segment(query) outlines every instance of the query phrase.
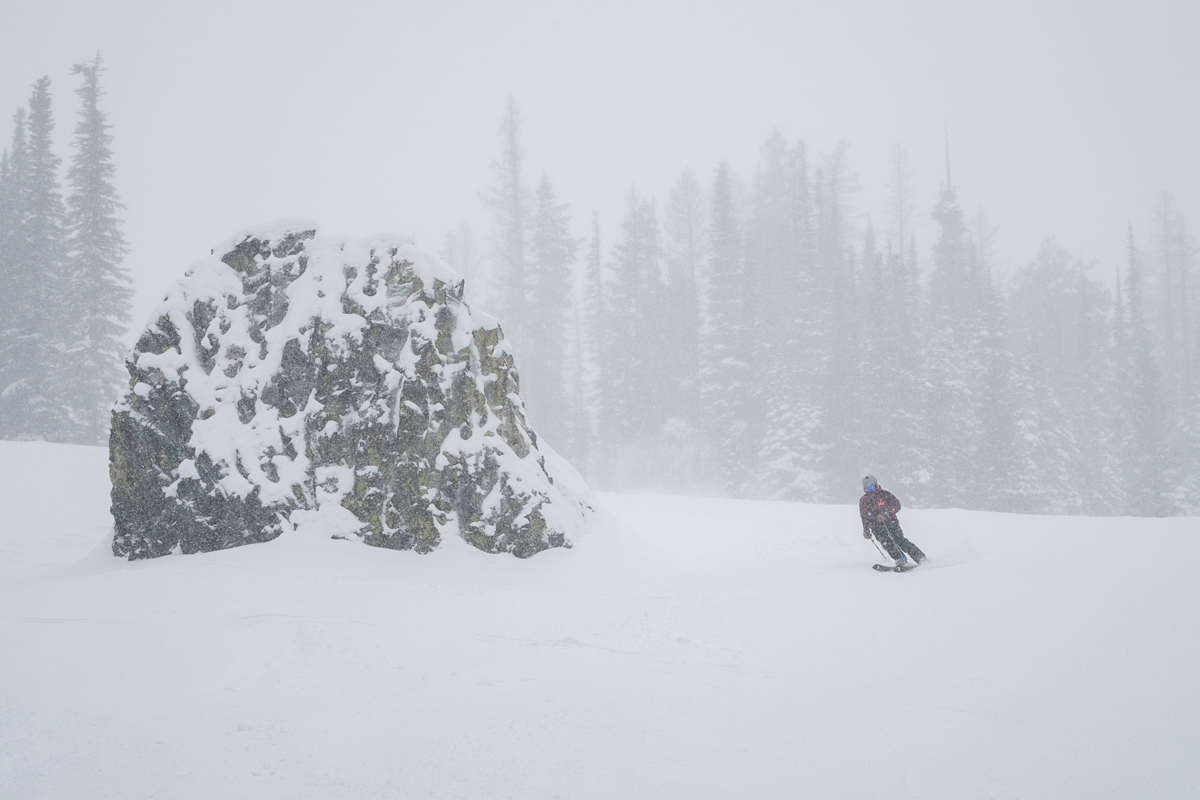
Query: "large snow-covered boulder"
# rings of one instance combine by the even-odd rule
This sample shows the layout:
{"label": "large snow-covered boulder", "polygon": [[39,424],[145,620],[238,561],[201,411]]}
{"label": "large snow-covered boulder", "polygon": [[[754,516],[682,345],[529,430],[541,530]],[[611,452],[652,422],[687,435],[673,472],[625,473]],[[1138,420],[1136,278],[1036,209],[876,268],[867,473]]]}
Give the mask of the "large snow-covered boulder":
{"label": "large snow-covered boulder", "polygon": [[113,410],[110,454],[115,554],[133,559],[221,549],[269,540],[300,527],[383,547],[429,552],[449,537],[459,537],[481,550],[527,557],[550,547],[569,546],[588,513],[588,489],[574,470],[539,441],[524,419],[514,360],[497,321],[464,303],[462,278],[402,237],[384,236],[361,240],[319,233],[314,223],[288,222],[242,232],[196,265],[170,291],[128,357],[129,389]]}

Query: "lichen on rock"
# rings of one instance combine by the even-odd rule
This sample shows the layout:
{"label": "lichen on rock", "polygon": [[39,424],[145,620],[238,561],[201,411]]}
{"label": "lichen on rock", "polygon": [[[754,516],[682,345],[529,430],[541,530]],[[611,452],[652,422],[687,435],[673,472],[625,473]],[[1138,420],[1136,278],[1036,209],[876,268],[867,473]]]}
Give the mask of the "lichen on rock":
{"label": "lichen on rock", "polygon": [[588,489],[573,469],[539,441],[525,420],[513,357],[497,321],[465,303],[461,277],[402,237],[384,236],[362,240],[321,234],[314,223],[288,222],[243,232],[195,266],[170,291],[128,357],[129,389],[113,410],[110,449],[115,554],[132,559],[215,550],[273,539],[301,525],[316,524],[336,537],[354,538],[376,546],[427,553],[453,535],[481,550],[527,557],[550,547],[569,546],[588,513]]}

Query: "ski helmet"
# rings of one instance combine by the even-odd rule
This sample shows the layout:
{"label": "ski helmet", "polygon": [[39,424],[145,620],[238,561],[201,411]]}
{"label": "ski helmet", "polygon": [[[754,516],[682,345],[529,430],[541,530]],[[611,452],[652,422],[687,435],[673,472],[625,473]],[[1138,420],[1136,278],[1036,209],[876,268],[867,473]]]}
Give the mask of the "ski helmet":
{"label": "ski helmet", "polygon": [[862,481],[862,485],[865,491],[869,487],[877,485],[877,479],[872,475],[866,475]]}

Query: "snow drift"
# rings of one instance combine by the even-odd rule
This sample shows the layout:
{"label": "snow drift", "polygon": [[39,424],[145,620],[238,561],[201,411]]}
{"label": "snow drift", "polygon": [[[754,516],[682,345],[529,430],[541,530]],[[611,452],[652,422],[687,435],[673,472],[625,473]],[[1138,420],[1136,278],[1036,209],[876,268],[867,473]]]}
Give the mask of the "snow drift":
{"label": "snow drift", "polygon": [[244,231],[197,264],[172,288],[128,357],[129,389],[114,409],[110,447],[114,554],[132,559],[215,550],[270,540],[301,525],[386,548],[429,552],[451,534],[482,550],[526,557],[551,547],[569,546],[588,510],[588,490],[576,472],[542,444],[525,420],[514,360],[497,321],[464,303],[462,279],[439,260],[394,235],[362,240],[321,234],[314,223],[292,221]]}

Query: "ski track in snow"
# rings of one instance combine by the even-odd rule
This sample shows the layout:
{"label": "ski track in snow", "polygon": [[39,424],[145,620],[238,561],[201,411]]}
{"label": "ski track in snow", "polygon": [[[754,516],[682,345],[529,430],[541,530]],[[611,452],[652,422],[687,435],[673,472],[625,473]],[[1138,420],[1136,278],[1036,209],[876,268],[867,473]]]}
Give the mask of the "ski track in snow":
{"label": "ski track in snow", "polygon": [[230,551],[129,563],[109,556],[107,451],[99,448],[4,442],[0,455],[0,798],[1180,798],[1200,796],[1200,696],[1194,673],[1200,658],[1200,584],[1193,575],[1200,520],[1042,517],[947,510],[904,510],[900,521],[932,563],[901,575],[870,570],[880,555],[861,535],[852,493],[844,506],[601,493],[598,521],[572,550],[550,550],[526,561],[450,545],[427,557],[295,534]]}

